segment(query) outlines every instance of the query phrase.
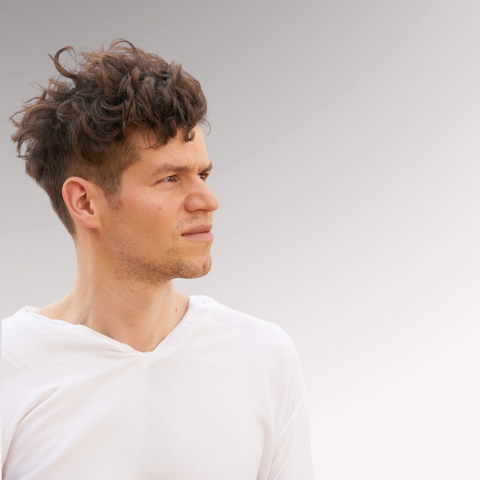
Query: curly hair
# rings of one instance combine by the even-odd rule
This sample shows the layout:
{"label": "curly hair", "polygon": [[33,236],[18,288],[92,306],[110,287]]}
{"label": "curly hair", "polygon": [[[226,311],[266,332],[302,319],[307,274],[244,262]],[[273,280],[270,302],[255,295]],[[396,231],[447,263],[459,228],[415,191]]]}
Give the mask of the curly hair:
{"label": "curly hair", "polygon": [[[147,147],[157,148],[175,138],[180,128],[186,141],[193,141],[195,125],[206,123],[207,104],[199,82],[174,62],[170,64],[158,56],[144,52],[125,40],[117,39],[105,51],[103,47],[97,52],[82,52],[79,59],[72,47],[61,48],[52,59],[60,77],[49,79],[49,84],[42,94],[27,101],[10,119],[17,129],[12,138],[17,144],[17,155],[25,160],[25,170],[48,194],[53,208],[71,235],[76,238],[75,226],[62,195],[63,184],[70,176],[79,176],[101,187],[110,205],[118,205],[122,172],[139,160],[138,152],[129,141],[132,129],[142,129]],[[60,64],[59,58],[63,51],[73,52],[77,67],[71,72]]]}

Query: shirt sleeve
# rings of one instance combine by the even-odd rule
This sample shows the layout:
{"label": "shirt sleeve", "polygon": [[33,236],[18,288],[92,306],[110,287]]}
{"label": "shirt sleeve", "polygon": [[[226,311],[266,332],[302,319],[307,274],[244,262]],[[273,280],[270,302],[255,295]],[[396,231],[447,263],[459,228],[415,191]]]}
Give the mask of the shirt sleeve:
{"label": "shirt sleeve", "polygon": [[275,412],[275,436],[273,456],[267,479],[272,480],[315,480],[313,466],[310,439],[309,419],[305,380],[298,351],[289,336],[283,345],[282,357],[279,361],[275,374],[271,384],[272,390],[272,397],[276,398],[274,408]]}
{"label": "shirt sleeve", "polygon": [[311,451],[307,401],[305,389],[295,409],[280,432],[276,436],[274,454],[268,480],[315,480]]}
{"label": "shirt sleeve", "polygon": [[24,405],[27,399],[24,393],[28,391],[28,387],[29,379],[18,368],[3,355],[1,369],[1,386],[2,392],[1,405],[2,409],[1,414],[2,436],[2,466],[6,465],[5,464],[11,442],[17,425],[25,411]]}

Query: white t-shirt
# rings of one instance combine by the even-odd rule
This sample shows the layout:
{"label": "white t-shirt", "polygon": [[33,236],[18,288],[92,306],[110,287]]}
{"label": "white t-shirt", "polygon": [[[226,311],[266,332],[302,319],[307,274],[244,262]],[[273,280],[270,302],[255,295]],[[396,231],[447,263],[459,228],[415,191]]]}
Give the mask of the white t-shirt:
{"label": "white t-shirt", "polygon": [[35,313],[36,308],[26,307],[3,321],[2,406],[3,480],[314,480],[311,455],[305,384],[298,354],[290,337],[279,326],[230,309],[206,296],[191,296],[188,310],[184,317],[154,351],[143,353],[84,326],[46,318]]}

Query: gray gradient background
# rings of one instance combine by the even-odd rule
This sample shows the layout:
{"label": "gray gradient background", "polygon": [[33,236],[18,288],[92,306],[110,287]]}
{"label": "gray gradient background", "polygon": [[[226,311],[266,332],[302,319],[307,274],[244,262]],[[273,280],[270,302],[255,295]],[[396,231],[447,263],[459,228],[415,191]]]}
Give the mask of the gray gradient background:
{"label": "gray gradient background", "polygon": [[255,1],[41,1],[14,1],[2,6],[1,34],[2,73],[0,138],[1,160],[1,318],[26,305],[40,307],[63,297],[74,284],[76,264],[73,242],[51,209],[47,195],[24,173],[23,162],[15,157],[8,116],[37,91],[28,83],[44,84],[54,71],[48,55],[67,45],[96,48],[120,36],[170,61],[175,59],[200,81],[208,99],[212,132],[205,140],[215,168],[209,184],[221,203],[214,217],[213,271],[203,279],[174,281],[183,294],[206,294],[231,307],[281,325],[298,346],[306,377],[311,421],[312,447],[317,479],[480,479],[479,297],[480,277],[479,212],[480,202],[480,2],[472,1]]}

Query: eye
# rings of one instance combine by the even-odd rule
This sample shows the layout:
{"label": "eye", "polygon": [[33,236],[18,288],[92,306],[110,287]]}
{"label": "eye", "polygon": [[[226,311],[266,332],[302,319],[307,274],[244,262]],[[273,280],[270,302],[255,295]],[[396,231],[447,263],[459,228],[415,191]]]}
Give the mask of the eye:
{"label": "eye", "polygon": [[200,174],[199,173],[200,178],[205,181],[209,176],[210,174],[210,172],[205,172]]}
{"label": "eye", "polygon": [[159,181],[161,182],[167,182],[172,183],[170,182],[176,181],[176,176],[170,176],[166,177],[163,179]]}

